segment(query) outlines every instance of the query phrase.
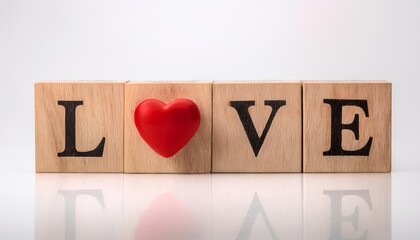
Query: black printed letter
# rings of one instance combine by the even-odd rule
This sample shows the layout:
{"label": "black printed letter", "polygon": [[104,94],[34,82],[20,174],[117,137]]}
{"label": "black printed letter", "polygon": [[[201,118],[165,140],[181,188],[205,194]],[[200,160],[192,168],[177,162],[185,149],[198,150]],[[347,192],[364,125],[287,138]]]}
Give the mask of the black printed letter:
{"label": "black printed letter", "polygon": [[255,156],[257,156],[266,136],[275,116],[280,107],[286,105],[286,100],[267,100],[263,102],[272,108],[272,111],[266,124],[261,137],[259,137],[248,111],[249,107],[254,106],[256,101],[230,101],[230,106],[234,108],[237,112],[244,128],[253,150]]}
{"label": "black printed letter", "polygon": [[324,156],[369,156],[370,149],[372,144],[372,137],[370,137],[366,145],[362,148],[358,150],[352,151],[344,150],[342,147],[342,130],[346,129],[352,131],[355,135],[355,139],[359,141],[359,116],[357,113],[352,123],[348,124],[342,124],[342,112],[343,106],[356,106],[362,108],[364,112],[366,117],[369,117],[368,107],[367,100],[357,100],[335,99],[324,99],[324,103],[331,105],[331,149],[323,153]]}
{"label": "black printed letter", "polygon": [[76,106],[83,105],[83,101],[58,101],[58,105],[64,106],[65,110],[65,148],[63,152],[58,153],[58,157],[102,157],[105,143],[105,138],[103,138],[98,146],[93,150],[85,152],[81,152],[77,151],[76,146],[76,121],[75,123],[76,115]]}

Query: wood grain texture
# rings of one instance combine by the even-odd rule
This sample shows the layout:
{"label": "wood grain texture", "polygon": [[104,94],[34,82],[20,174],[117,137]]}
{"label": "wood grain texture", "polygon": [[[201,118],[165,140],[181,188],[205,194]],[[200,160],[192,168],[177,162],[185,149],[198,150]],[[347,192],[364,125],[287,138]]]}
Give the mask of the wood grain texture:
{"label": "wood grain texture", "polygon": [[[35,136],[36,168],[37,172],[123,172],[123,127],[124,105],[124,82],[86,82],[78,81],[76,82],[43,82],[35,83]],[[65,149],[65,107],[58,105],[58,101],[83,101],[83,105],[76,107],[76,147],[78,151],[89,151],[95,149],[99,144],[102,138],[105,137],[105,143],[102,157],[58,157],[57,154]]]}
{"label": "wood grain texture", "polygon": [[[168,82],[130,82],[126,84],[125,107],[125,122],[124,149],[125,163],[124,168],[126,173],[209,173],[211,169],[211,133],[212,111],[211,105],[212,95],[212,82],[184,82],[180,83]],[[169,158],[163,158],[151,149],[144,141],[137,130],[134,121],[134,111],[138,104],[143,100],[152,98],[167,103],[177,98],[187,98],[195,102],[200,110],[201,118],[200,126],[193,138],[176,154]]]}
{"label": "wood grain texture", "polygon": [[[303,160],[304,172],[391,172],[391,83],[383,81],[365,81],[361,82],[355,81],[326,82],[314,81],[303,82],[303,129],[304,133],[303,150]],[[366,145],[370,137],[372,137],[372,143],[369,156],[324,156],[322,152],[330,150],[331,144],[331,106],[324,103],[324,99],[350,99],[367,100],[369,114],[368,118],[360,107],[352,106],[347,106],[343,107],[342,123],[349,124],[353,122],[357,113],[359,116],[359,140],[357,140],[353,131],[345,130],[342,131],[342,149],[350,151],[358,150]]]}
{"label": "wood grain texture", "polygon": [[[302,133],[301,124],[302,120],[301,107],[301,82],[221,82],[213,84],[213,151],[212,172],[301,172],[302,156]],[[230,101],[255,101],[255,106],[249,107],[249,114],[252,120],[258,135],[261,136],[273,108],[264,104],[264,100],[286,100],[286,105],[281,107],[276,114],[264,141],[256,157],[247,136],[243,125],[236,110],[230,106]]]}

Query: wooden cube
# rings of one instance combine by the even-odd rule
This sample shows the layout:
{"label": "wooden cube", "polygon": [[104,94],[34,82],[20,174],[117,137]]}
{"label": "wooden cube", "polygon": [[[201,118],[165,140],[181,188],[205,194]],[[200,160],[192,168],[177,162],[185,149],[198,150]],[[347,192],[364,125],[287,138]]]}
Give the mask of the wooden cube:
{"label": "wooden cube", "polygon": [[[211,168],[211,134],[212,110],[211,106],[212,92],[212,82],[184,82],[180,83],[170,82],[130,82],[126,84],[125,107],[124,156],[125,161],[124,166],[125,172],[132,173],[209,173]],[[145,100],[150,99],[156,99],[166,104],[178,98],[185,98],[193,101],[197,106],[199,110],[201,118],[200,124],[198,130],[182,149],[174,155],[167,158],[160,155],[148,145],[141,136],[134,121],[134,114],[138,105]]]}
{"label": "wooden cube", "polygon": [[366,174],[307,174],[303,175],[303,179],[304,192],[303,190],[304,222],[303,227],[305,240],[322,239],[379,239],[383,240],[392,239],[391,232],[391,217],[392,213],[391,206],[391,175],[387,173],[381,174],[376,173]]}
{"label": "wooden cube", "polygon": [[213,153],[212,172],[301,172],[302,131],[301,126],[302,117],[301,112],[301,82],[220,82],[213,85]]}
{"label": "wooden cube", "polygon": [[301,174],[242,174],[238,175],[226,174],[214,174],[212,177],[212,199],[213,239],[302,239],[303,231],[302,178]]}
{"label": "wooden cube", "polygon": [[383,81],[365,82],[352,81],[346,82],[326,82],[315,81],[303,83],[303,160],[304,172],[391,172],[391,83]]}
{"label": "wooden cube", "polygon": [[35,122],[36,172],[123,172],[123,148],[124,82],[80,82],[43,82],[35,83]]}

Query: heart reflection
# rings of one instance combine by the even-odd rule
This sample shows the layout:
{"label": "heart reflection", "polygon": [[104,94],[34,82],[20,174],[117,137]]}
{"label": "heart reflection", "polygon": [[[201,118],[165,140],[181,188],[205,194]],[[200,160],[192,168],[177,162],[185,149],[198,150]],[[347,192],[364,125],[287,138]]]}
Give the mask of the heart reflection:
{"label": "heart reflection", "polygon": [[164,240],[168,239],[173,240],[184,239],[182,240],[194,239],[198,239],[197,224],[193,216],[183,203],[176,198],[172,193],[165,193],[156,198],[141,215],[136,228],[135,239],[143,239]]}

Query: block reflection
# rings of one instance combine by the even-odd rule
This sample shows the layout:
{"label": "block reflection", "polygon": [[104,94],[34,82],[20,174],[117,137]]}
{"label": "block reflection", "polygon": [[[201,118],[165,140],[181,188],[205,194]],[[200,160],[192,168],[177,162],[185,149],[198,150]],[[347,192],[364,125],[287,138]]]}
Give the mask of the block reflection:
{"label": "block reflection", "polygon": [[170,174],[36,174],[36,218],[35,239],[73,240],[86,239],[157,239],[161,240],[194,239],[361,239],[391,239],[391,174],[212,174],[192,175]]}
{"label": "block reflection", "polygon": [[151,239],[170,240],[211,239],[211,175],[156,174],[158,175],[149,174],[143,175],[125,175],[124,182],[124,224],[125,240]]}
{"label": "block reflection", "polygon": [[304,239],[383,239],[381,240],[391,239],[391,174],[304,174]]}
{"label": "block reflection", "polygon": [[68,240],[91,239],[123,239],[123,174],[36,174],[36,181],[35,239],[40,240],[52,239],[56,240],[63,239]]}
{"label": "block reflection", "polygon": [[213,239],[302,239],[302,174],[219,174],[213,176],[212,180],[213,204]]}

